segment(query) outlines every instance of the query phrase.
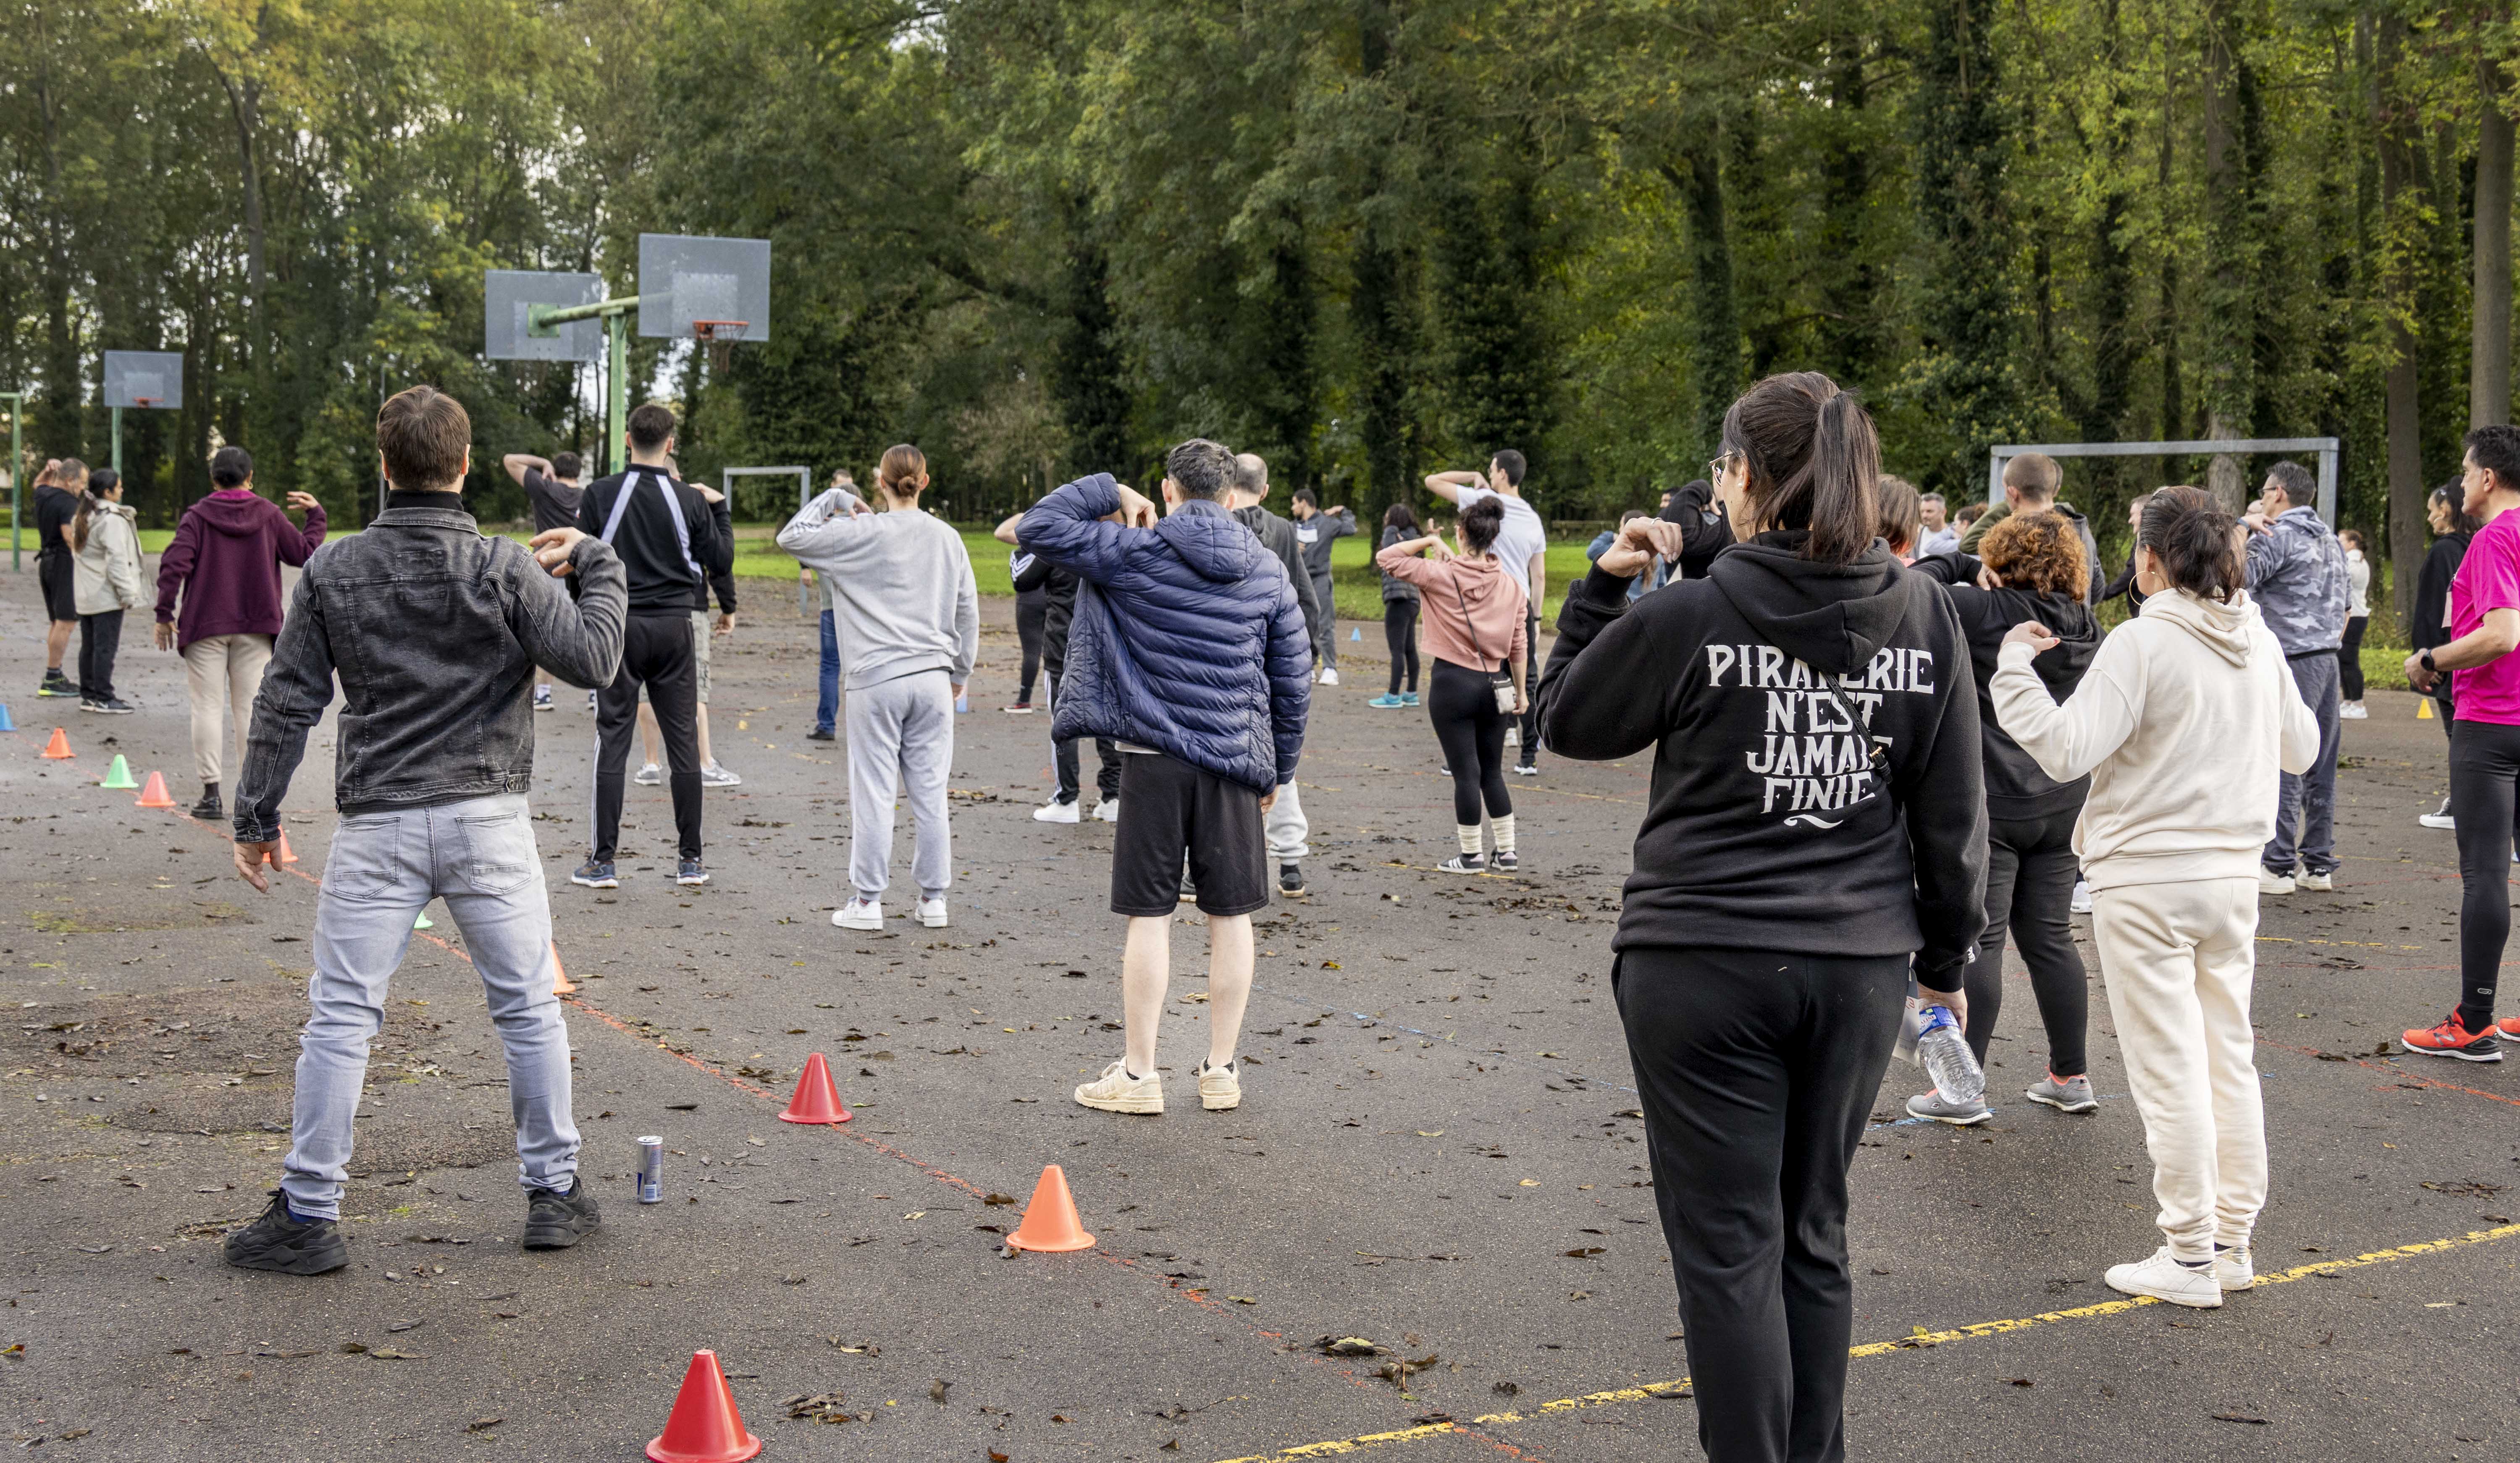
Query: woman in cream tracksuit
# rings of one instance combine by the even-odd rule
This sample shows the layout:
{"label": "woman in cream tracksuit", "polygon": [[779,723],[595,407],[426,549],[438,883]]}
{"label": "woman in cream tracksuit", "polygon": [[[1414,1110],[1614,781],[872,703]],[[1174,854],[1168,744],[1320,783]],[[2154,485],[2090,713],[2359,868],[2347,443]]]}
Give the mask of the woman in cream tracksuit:
{"label": "woman in cream tracksuit", "polygon": [[2030,662],[2056,642],[2033,621],[2016,627],[2002,646],[1990,690],[1999,724],[2053,778],[2093,777],[2073,842],[2095,891],[2094,937],[2126,1068],[2154,1162],[2158,1222],[2168,1242],[2149,1259],[2106,1271],[2111,1288],[2190,1307],[2220,1307],[2225,1292],[2253,1286],[2249,1237],[2268,1186],[2263,1112],[2250,1017],[2258,898],[2254,861],[2274,820],[2279,772],[2304,772],[2318,753],[2318,726],[2295,687],[2280,647],[2247,596],[2233,518],[2191,486],[2155,493],[2138,527],[2137,581],[2147,598],[2138,616],[2108,636],[2070,699],[2056,704]]}

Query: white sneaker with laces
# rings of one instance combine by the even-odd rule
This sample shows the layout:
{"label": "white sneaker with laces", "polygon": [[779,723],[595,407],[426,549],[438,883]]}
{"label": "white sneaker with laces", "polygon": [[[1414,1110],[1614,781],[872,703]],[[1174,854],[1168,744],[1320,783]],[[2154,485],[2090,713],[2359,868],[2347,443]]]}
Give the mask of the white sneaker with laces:
{"label": "white sneaker with laces", "polygon": [[1196,1071],[1202,1109],[1209,1111],[1226,1111],[1238,1107],[1240,1097],[1238,1073],[1235,1065],[1230,1063],[1222,1067],[1214,1067],[1203,1062]]}
{"label": "white sneaker with laces", "polygon": [[1119,815],[1119,802],[1117,798],[1099,800],[1093,815],[1098,820],[1116,824]]}
{"label": "white sneaker with laces", "polygon": [[662,778],[662,770],[658,764],[651,762],[644,764],[634,776],[632,781],[638,785],[649,786],[660,785]]}
{"label": "white sneaker with laces", "polygon": [[1081,816],[1079,804],[1073,801],[1061,802],[1055,801],[1034,810],[1032,816],[1035,820],[1054,823],[1075,824],[1079,822]]}
{"label": "white sneaker with laces", "polygon": [[2247,1244],[2229,1248],[2217,1248],[2212,1267],[2212,1273],[2223,1292],[2253,1290],[2255,1281],[2251,1250]]}
{"label": "white sneaker with laces", "polygon": [[2358,720],[2368,719],[2368,712],[2360,700],[2343,702],[2340,706],[2339,711],[2340,720]]}
{"label": "white sneaker with laces", "polygon": [[2419,815],[2418,821],[2421,826],[2430,829],[2454,831],[2455,823],[2449,802],[2446,798],[2438,812]]}
{"label": "white sneaker with laces", "polygon": [[2094,908],[2092,891],[2088,880],[2078,880],[2074,888],[2069,905],[2070,913],[2092,913]]}
{"label": "white sneaker with laces", "polygon": [[2296,887],[2301,890],[2316,892],[2330,892],[2334,889],[2333,872],[2318,872],[2305,869],[2296,879]]}
{"label": "white sneaker with laces", "polygon": [[1520,743],[1518,724],[1508,728],[1505,737],[1504,745],[1508,747],[1518,747]]}
{"label": "white sneaker with laces", "polygon": [[2190,1267],[2180,1264],[2166,1244],[2144,1261],[2111,1266],[2105,1271],[2105,1283],[2111,1288],[2127,1294],[2150,1297],[2167,1303],[2198,1308],[2218,1308],[2224,1304],[2223,1288],[2211,1266]]}
{"label": "white sneaker with laces", "polygon": [[2297,884],[2295,877],[2289,872],[2279,873],[2261,865],[2258,876],[2258,887],[2262,896],[2287,896],[2296,892]]}
{"label": "white sneaker with laces", "polygon": [[1340,684],[1338,674],[1334,667],[1325,667],[1320,674],[1319,683],[1324,686],[1335,687]]}
{"label": "white sneaker with laces", "polygon": [[719,788],[740,786],[742,778],[712,760],[701,769],[701,781],[704,788]]}
{"label": "white sneaker with laces", "polygon": [[1129,1075],[1123,1058],[1110,1063],[1095,1081],[1078,1086],[1074,1090],[1074,1100],[1087,1107],[1108,1112],[1149,1115],[1161,1114],[1165,1108],[1160,1074],[1136,1077]]}
{"label": "white sneaker with laces", "polygon": [[932,898],[922,898],[917,903],[916,913],[921,923],[926,928],[945,928],[949,923],[946,900],[940,896]]}
{"label": "white sneaker with laces", "polygon": [[832,912],[832,923],[837,927],[866,931],[880,931],[884,915],[879,901],[853,896],[848,902]]}

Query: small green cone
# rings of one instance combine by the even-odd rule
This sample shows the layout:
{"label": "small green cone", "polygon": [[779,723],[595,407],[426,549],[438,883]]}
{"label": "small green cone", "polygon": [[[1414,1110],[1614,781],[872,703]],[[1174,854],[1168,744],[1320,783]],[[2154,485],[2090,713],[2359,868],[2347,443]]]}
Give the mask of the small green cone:
{"label": "small green cone", "polygon": [[424,930],[432,928],[433,924],[424,909],[417,917],[414,928]]}
{"label": "small green cone", "polygon": [[133,778],[124,754],[115,754],[106,776],[100,784],[101,788],[122,790],[136,789],[139,785]]}

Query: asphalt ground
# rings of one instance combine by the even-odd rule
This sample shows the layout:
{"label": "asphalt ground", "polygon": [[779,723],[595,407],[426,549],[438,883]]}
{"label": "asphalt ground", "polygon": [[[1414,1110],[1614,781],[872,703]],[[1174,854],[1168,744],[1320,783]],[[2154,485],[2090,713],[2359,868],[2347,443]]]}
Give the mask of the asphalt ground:
{"label": "asphalt ground", "polygon": [[[814,702],[812,628],[781,607],[718,647],[715,745],[745,785],[708,795],[709,886],[675,887],[664,790],[631,789],[618,892],[577,890],[593,723],[578,694],[539,719],[538,823],[571,999],[578,1117],[607,1227],[574,1252],[523,1254],[500,1050],[445,907],[411,948],[374,1054],[346,1211],[352,1266],[312,1280],[226,1269],[217,1238],[260,1209],[283,1153],[315,893],[332,827],[329,721],[286,803],[298,872],[258,896],[230,873],[225,833],[95,786],[114,751],[193,800],[181,670],[132,618],[118,680],[140,714],[111,720],[33,698],[39,611],[31,573],[0,589],[15,735],[0,736],[8,1060],[0,1086],[0,1260],[11,1277],[0,1375],[12,1439],[51,1454],[127,1459],[634,1458],[661,1427],[692,1352],[713,1347],[768,1456],[848,1459],[1663,1459],[1697,1456],[1692,1396],[1605,971],[1645,768],[1543,762],[1514,787],[1525,865],[1519,877],[1445,877],[1450,791],[1419,715],[1371,710],[1379,644],[1344,644],[1350,684],[1319,694],[1303,771],[1313,893],[1264,914],[1239,1111],[1201,1113],[1189,1071],[1204,1046],[1199,923],[1183,918],[1164,1045],[1173,1111],[1142,1119],[1080,1110],[1067,1091],[1117,1053],[1119,919],[1106,911],[1107,825],[1044,825],[1047,718],[1004,716],[1016,661],[1008,601],[990,601],[972,714],[958,723],[953,927],[838,932],[825,913],[844,894],[846,780],[840,750],[804,739]],[[2347,726],[2338,892],[2267,901],[2258,999],[2273,1178],[2256,1256],[2275,1282],[2212,1313],[2124,1301],[2099,1276],[2157,1245],[2142,1143],[2100,993],[2092,998],[2097,1114],[2066,1117],[2019,1098],[2045,1054],[2019,967],[1990,1074],[1997,1119],[1973,1131],[1893,1121],[1920,1078],[1894,1068],[1855,1169],[1849,1456],[1865,1459],[2508,1457],[2520,1451],[2520,1069],[2383,1054],[2384,1042],[2452,1003],[2456,882],[2451,835],[2415,825],[2444,789],[2442,734],[2404,694],[2374,692],[2372,721]],[[1064,1166],[1096,1250],[1002,1258],[1001,1237],[1048,1162]],[[854,1122],[807,1130],[775,1119],[808,1053],[828,1052]],[[667,1202],[633,1203],[634,1137],[665,1135]],[[76,759],[38,760],[52,726],[67,727]],[[1323,1338],[1366,1338],[1381,1354],[1324,1355]]]}

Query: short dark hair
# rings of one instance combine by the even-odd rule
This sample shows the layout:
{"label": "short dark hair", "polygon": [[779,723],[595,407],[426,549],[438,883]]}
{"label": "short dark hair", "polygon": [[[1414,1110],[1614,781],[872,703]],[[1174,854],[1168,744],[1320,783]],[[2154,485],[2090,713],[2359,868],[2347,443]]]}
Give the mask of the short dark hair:
{"label": "short dark hair", "polygon": [[1637,508],[1630,508],[1622,510],[1618,520],[1619,525],[1623,527],[1627,523],[1636,519],[1648,516],[1646,510]]}
{"label": "short dark hair", "polygon": [[[2270,466],[2265,478],[2284,491],[2289,503],[2294,507],[2315,506],[2317,502],[2316,480],[2309,470],[2289,460],[2279,460]],[[2520,487],[2520,478],[2513,478],[2514,487]],[[2520,466],[2520,461],[2515,461],[2515,466]]]}
{"label": "short dark hair", "polygon": [[1517,488],[1521,485],[1527,471],[1527,462],[1523,454],[1513,449],[1500,449],[1492,453],[1492,465],[1504,472],[1508,484]]}
{"label": "short dark hair", "polygon": [[1402,529],[1414,533],[1418,529],[1418,522],[1413,510],[1408,505],[1395,503],[1388,508],[1383,521],[1385,527]]}
{"label": "short dark hair", "polygon": [[2505,491],[2520,491],[2520,428],[2507,425],[2485,425],[2467,432],[2463,443],[2466,454],[2473,458],[2478,466],[2493,472]]}
{"label": "short dark hair", "polygon": [[643,451],[652,452],[658,450],[676,433],[676,420],[671,409],[659,403],[646,403],[629,413],[627,421],[627,433],[631,444]]}
{"label": "short dark hair", "polygon": [[1213,502],[1221,499],[1233,481],[1236,466],[1233,454],[1221,444],[1207,439],[1192,438],[1178,444],[1167,453],[1165,472],[1185,496]]}
{"label": "short dark hair", "polygon": [[1297,489],[1292,496],[1292,501],[1317,509],[1319,505],[1319,499],[1317,493],[1311,487]]}
{"label": "short dark hair", "polygon": [[1458,530],[1464,549],[1472,553],[1484,553],[1490,550],[1500,532],[1505,513],[1502,504],[1495,497],[1482,497],[1462,510],[1458,522]]}
{"label": "short dark hair", "polygon": [[554,474],[560,478],[573,480],[578,477],[582,468],[582,460],[576,452],[562,451],[554,455],[551,462]]}
{"label": "short dark hair", "polygon": [[228,445],[220,448],[212,457],[209,471],[212,482],[219,488],[233,488],[243,486],[250,480],[254,471],[252,459],[246,449],[235,445]]}
{"label": "short dark hair", "polygon": [[472,431],[468,413],[458,401],[430,385],[415,385],[393,395],[379,410],[376,434],[389,484],[406,489],[442,490],[457,484],[464,472]]}
{"label": "short dark hair", "polygon": [[2024,453],[2007,460],[2002,478],[2003,485],[2027,496],[2043,500],[2052,499],[2059,489],[2062,479],[2061,467],[2052,457],[2043,453]]}

